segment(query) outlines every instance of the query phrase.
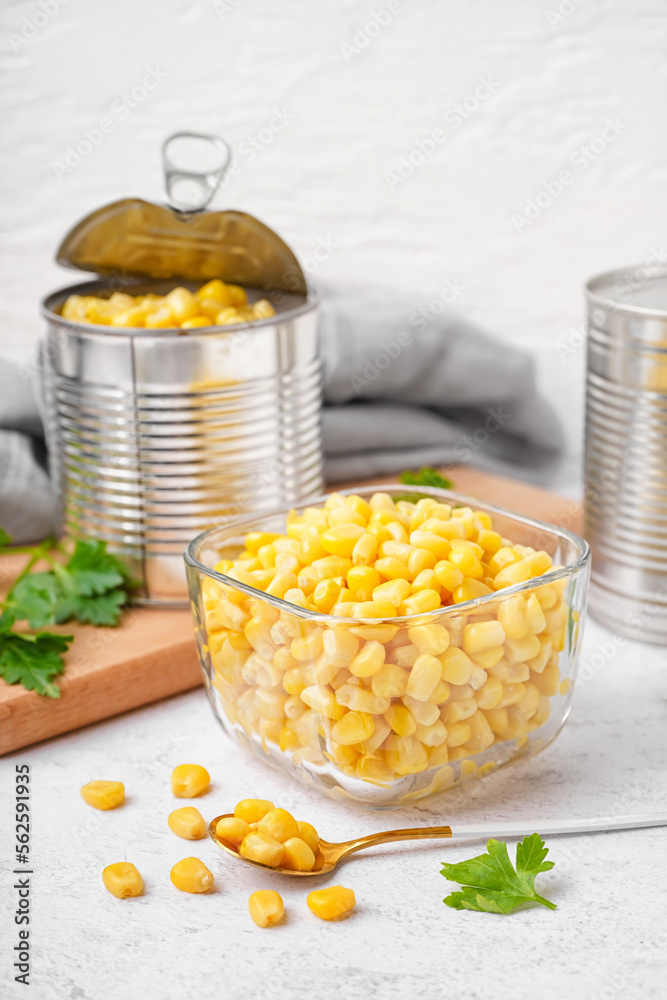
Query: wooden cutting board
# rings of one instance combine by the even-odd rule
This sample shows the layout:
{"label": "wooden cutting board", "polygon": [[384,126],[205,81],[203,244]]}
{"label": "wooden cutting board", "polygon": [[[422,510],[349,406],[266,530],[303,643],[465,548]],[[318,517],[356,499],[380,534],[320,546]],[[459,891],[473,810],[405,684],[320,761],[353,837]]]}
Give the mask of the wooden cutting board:
{"label": "wooden cutting board", "polygon": [[[202,683],[196,651],[190,610],[134,609],[127,610],[118,628],[100,628],[72,623],[52,629],[76,636],[65,657],[66,669],[60,680],[61,699],[44,698],[17,685],[9,686],[0,679],[0,755],[192,688]],[[457,491],[563,527],[581,533],[581,505],[528,484],[506,479],[465,467],[448,470]],[[0,587],[4,588],[19,571],[26,557],[0,556]]]}

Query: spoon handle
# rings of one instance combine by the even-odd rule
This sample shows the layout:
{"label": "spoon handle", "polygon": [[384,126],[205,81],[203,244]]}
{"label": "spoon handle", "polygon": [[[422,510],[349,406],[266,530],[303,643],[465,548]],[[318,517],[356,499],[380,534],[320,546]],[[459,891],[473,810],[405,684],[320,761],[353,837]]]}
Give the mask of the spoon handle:
{"label": "spoon handle", "polygon": [[591,818],[578,819],[574,818],[562,819],[557,818],[503,823],[482,823],[474,825],[456,825],[452,827],[452,839],[483,839],[489,837],[499,838],[504,837],[520,837],[537,830],[542,836],[564,834],[588,833],[662,826],[667,825],[667,812],[660,813],[613,816],[609,815]]}

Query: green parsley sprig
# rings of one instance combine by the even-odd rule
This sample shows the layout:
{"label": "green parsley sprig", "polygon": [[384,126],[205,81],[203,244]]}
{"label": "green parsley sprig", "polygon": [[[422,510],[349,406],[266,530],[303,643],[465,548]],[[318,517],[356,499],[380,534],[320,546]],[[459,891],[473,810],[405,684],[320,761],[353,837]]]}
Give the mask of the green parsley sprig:
{"label": "green parsley sprig", "polygon": [[545,860],[548,850],[539,834],[535,833],[517,843],[515,868],[510,861],[506,843],[494,839],[488,840],[486,853],[469,860],[455,864],[444,864],[441,873],[446,879],[459,883],[462,888],[446,897],[442,902],[453,908],[499,913],[509,913],[528,904],[536,903],[553,910],[557,905],[535,892],[534,884],[537,874],[551,870],[554,866],[553,862]]}
{"label": "green parsley sprig", "polygon": [[432,487],[444,489],[451,489],[454,483],[435,469],[430,467],[423,467],[417,471],[404,471],[400,476],[400,482],[407,485],[411,485]]}
{"label": "green parsley sprig", "polygon": [[[61,694],[54,679],[64,671],[63,657],[74,637],[43,631],[44,626],[63,623],[71,620],[98,625],[114,626],[118,624],[129,590],[135,585],[122,561],[106,551],[106,543],[96,540],[77,540],[72,551],[51,537],[36,546],[10,547],[11,537],[0,527],[0,553],[28,554],[29,559],[0,605],[0,675],[9,684],[21,684],[27,689],[55,699]],[[46,561],[51,567],[47,570],[33,571],[36,564]],[[26,621],[31,631],[15,629],[16,623]]]}

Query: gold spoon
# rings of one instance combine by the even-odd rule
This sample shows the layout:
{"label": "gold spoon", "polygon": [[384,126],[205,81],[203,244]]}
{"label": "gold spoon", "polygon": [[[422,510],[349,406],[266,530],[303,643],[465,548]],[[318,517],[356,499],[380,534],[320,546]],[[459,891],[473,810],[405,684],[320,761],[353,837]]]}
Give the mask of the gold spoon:
{"label": "gold spoon", "polygon": [[466,840],[485,839],[489,837],[522,837],[537,829],[542,836],[572,833],[586,833],[660,826],[667,826],[667,813],[629,816],[607,817],[578,820],[547,819],[532,823],[525,821],[516,823],[480,824],[473,826],[457,826],[453,829],[449,825],[395,830],[377,833],[345,842],[331,843],[321,839],[313,870],[307,871],[297,871],[279,867],[271,867],[243,856],[235,847],[218,837],[216,830],[218,822],[225,818],[233,818],[233,814],[220,815],[211,821],[208,829],[209,835],[216,844],[235,859],[262,869],[290,876],[317,876],[329,873],[341,862],[352,854],[365,848],[393,842],[432,839],[457,839]]}

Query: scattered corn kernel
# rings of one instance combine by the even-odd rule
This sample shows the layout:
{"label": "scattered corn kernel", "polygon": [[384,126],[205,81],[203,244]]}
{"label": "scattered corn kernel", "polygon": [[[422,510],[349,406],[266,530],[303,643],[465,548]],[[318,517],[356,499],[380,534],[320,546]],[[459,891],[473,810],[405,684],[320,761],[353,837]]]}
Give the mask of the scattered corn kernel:
{"label": "scattered corn kernel", "polygon": [[279,922],[284,915],[284,906],[283,901],[279,893],[273,890],[257,890],[250,895],[248,905],[250,915],[254,923],[258,926],[264,928],[273,926]]}
{"label": "scattered corn kernel", "polygon": [[171,776],[171,786],[173,794],[178,797],[187,798],[197,797],[206,793],[210,784],[210,775],[202,766],[195,764],[182,764],[175,768]]}
{"label": "scattered corn kernel", "polygon": [[110,893],[118,898],[125,898],[139,896],[143,891],[143,881],[141,875],[133,863],[126,862],[120,862],[106,866],[102,874],[104,885]]}
{"label": "scattered corn kernel", "polygon": [[209,892],[214,883],[214,876],[199,858],[189,857],[176,863],[171,869],[170,878],[173,885],[181,891],[197,894]]}
{"label": "scattered corn kernel", "polygon": [[307,896],[307,904],[312,913],[323,920],[334,920],[350,912],[356,904],[354,891],[339,885],[314,891]]}
{"label": "scattered corn kernel", "polygon": [[206,822],[197,808],[193,807],[182,807],[171,812],[168,818],[168,824],[170,829],[177,835],[184,839],[191,840],[196,840],[201,839],[206,836],[207,830]]}
{"label": "scattered corn kernel", "polygon": [[125,791],[123,783],[115,781],[94,780],[81,787],[80,792],[85,802],[89,805],[100,810],[108,810],[113,809],[122,804],[125,798]]}

